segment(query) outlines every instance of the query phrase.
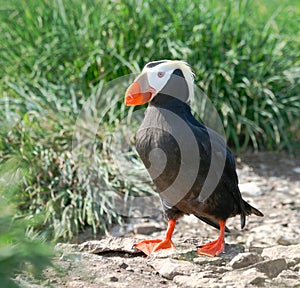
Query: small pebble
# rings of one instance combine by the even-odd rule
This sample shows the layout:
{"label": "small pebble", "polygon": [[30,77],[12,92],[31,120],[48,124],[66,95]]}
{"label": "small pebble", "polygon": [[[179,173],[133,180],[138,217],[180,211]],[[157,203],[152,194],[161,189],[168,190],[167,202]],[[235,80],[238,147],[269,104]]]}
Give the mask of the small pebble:
{"label": "small pebble", "polygon": [[122,269],[125,269],[129,266],[124,262],[118,266]]}
{"label": "small pebble", "polygon": [[117,277],[113,276],[108,279],[112,282],[118,282],[119,279]]}
{"label": "small pebble", "polygon": [[299,173],[300,173],[300,167],[297,167],[293,169],[294,172]]}

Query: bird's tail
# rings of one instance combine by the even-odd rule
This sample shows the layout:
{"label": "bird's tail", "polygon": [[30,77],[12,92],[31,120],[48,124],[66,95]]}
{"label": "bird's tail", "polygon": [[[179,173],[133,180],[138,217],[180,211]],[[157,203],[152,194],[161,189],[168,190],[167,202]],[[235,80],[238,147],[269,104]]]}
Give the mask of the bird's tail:
{"label": "bird's tail", "polygon": [[252,206],[247,202],[243,200],[244,207],[243,211],[244,210],[241,214],[241,228],[244,228],[246,221],[246,216],[253,214],[254,214],[260,217],[262,217],[265,215],[262,212]]}

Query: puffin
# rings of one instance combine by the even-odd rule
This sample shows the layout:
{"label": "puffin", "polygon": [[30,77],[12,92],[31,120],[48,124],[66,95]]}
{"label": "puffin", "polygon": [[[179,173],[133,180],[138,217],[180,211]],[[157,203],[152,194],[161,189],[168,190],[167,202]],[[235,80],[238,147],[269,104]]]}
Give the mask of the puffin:
{"label": "puffin", "polygon": [[184,215],[194,215],[202,221],[218,229],[220,234],[216,240],[197,246],[197,254],[212,257],[217,256],[225,250],[225,232],[231,232],[225,224],[228,218],[240,215],[242,229],[245,227],[245,217],[251,214],[263,217],[263,213],[242,199],[238,184],[235,160],[224,139],[215,131],[197,120],[192,114],[190,103],[194,95],[194,74],[191,68],[185,61],[177,60],[160,60],[147,63],[143,69],[126,91],[124,101],[126,106],[136,106],[148,103],[143,120],[136,134],[136,150],[154,183],[161,200],[164,214],[168,222],[166,234],[164,239],[146,239],[133,246],[148,255],[163,249],[176,249],[172,237],[177,220]]}

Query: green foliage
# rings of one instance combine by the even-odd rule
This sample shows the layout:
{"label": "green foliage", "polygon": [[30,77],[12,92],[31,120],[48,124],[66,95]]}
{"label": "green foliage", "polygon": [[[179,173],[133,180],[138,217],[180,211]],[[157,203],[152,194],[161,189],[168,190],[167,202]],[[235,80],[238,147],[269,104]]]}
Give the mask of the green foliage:
{"label": "green foliage", "polygon": [[[2,50],[0,78],[9,76],[10,80],[18,79],[20,75],[30,79],[43,79],[59,85],[67,83],[77,91],[76,98],[88,96],[87,89],[102,79],[106,81],[137,71],[148,61],[161,58],[184,59],[191,63],[197,75],[196,83],[212,98],[223,119],[229,142],[238,150],[242,150],[250,145],[257,149],[261,148],[276,149],[291,148],[296,128],[293,123],[299,116],[299,31],[295,29],[300,12],[299,3],[293,2],[281,6],[271,1],[265,1],[253,4],[249,1],[224,1],[222,6],[218,1],[200,1],[196,3],[185,0],[160,3],[156,1],[85,1],[40,1],[38,5],[33,1],[12,2],[2,14],[4,24],[0,32]],[[258,8],[262,10],[261,14],[257,13]]]}
{"label": "green foliage", "polygon": [[240,151],[252,146],[256,149],[292,149],[299,137],[300,123],[300,98],[299,43],[300,37],[297,20],[300,13],[299,2],[290,0],[286,5],[275,1],[211,1],[207,0],[197,1],[180,0],[176,1],[101,1],[58,0],[26,1],[12,0],[2,6],[0,16],[0,67],[0,123],[0,161],[5,162],[14,156],[25,173],[23,186],[18,189],[20,214],[39,215],[43,220],[43,224],[32,224],[50,237],[70,239],[87,226],[91,226],[94,232],[106,230],[113,223],[121,220],[113,208],[116,195],[110,191],[132,192],[135,186],[122,176],[114,163],[110,147],[113,130],[126,111],[119,99],[124,95],[123,87],[108,103],[115,103],[105,116],[90,148],[97,155],[91,165],[82,166],[75,162],[72,153],[72,142],[74,126],[79,113],[87,99],[96,98],[105,83],[123,75],[138,72],[146,62],[159,59],[182,59],[191,64],[197,76],[196,82],[212,100],[218,110],[223,121],[229,144]]}
{"label": "green foliage", "polygon": [[51,260],[52,252],[49,245],[42,242],[38,237],[32,238],[28,237],[27,229],[29,220],[19,219],[15,218],[16,212],[16,200],[14,195],[20,190],[19,183],[23,175],[22,169],[16,167],[17,162],[12,159],[5,164],[1,166],[0,177],[1,188],[0,189],[0,208],[1,212],[0,217],[0,282],[2,287],[19,287],[18,283],[13,280],[13,277],[18,273],[25,271],[30,272],[37,277],[41,276],[42,270],[47,266],[51,265]]}
{"label": "green foliage", "polygon": [[[110,128],[104,126],[92,137],[97,139],[90,144],[89,151],[95,152],[96,158],[83,164],[74,160],[72,153],[72,139],[76,118],[77,104],[70,101],[69,105],[63,105],[64,99],[59,96],[67,94],[72,95],[72,91],[67,91],[64,87],[48,85],[46,89],[38,83],[30,83],[23,82],[16,84],[8,83],[9,87],[24,101],[17,103],[12,102],[9,107],[11,112],[19,109],[26,112],[23,116],[9,132],[3,131],[2,149],[5,153],[2,159],[10,159],[12,153],[18,160],[18,164],[26,170],[26,180],[23,185],[25,189],[18,192],[21,203],[20,207],[30,215],[38,215],[44,219],[42,223],[33,223],[32,227],[43,231],[44,237],[52,239],[74,239],[84,227],[91,226],[95,235],[98,231],[106,231],[111,224],[120,221],[120,217],[113,209],[115,197],[114,191],[121,191],[124,187],[124,180],[115,178],[112,161],[110,157],[109,145],[107,135]],[[81,151],[78,151],[78,158],[82,157]]]}
{"label": "green foliage", "polygon": [[300,117],[300,87],[299,83],[300,75],[299,66],[300,54],[296,48],[294,38],[280,37],[274,30],[270,22],[259,24],[258,27],[253,26],[249,20],[249,3],[245,1],[238,7],[228,6],[227,10],[212,13],[198,26],[194,26],[194,32],[200,35],[198,41],[192,44],[193,59],[197,59],[194,66],[198,74],[197,83],[211,98],[221,114],[229,143],[238,150],[244,150],[251,145],[256,149],[263,148],[279,150],[286,148],[291,150],[296,128],[294,121]]}

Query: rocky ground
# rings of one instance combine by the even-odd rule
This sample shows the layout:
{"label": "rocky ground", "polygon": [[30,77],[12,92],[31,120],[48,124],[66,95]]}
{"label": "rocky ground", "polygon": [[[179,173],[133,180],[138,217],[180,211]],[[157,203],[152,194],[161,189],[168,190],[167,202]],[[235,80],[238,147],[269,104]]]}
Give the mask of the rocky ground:
{"label": "rocky ground", "polygon": [[186,216],[178,222],[173,240],[177,247],[177,251],[158,252],[149,258],[131,247],[140,239],[163,237],[166,224],[160,214],[150,218],[136,218],[128,219],[127,223],[122,226],[116,226],[111,232],[112,236],[103,238],[98,241],[87,241],[81,244],[57,244],[58,255],[55,260],[56,269],[49,268],[45,273],[46,281],[41,284],[33,284],[29,278],[20,276],[18,280],[26,287],[82,287],[86,288],[101,287],[225,287],[300,287],[300,157],[294,159],[283,154],[265,153],[243,155],[242,159],[237,159],[240,187],[244,199],[259,209],[266,215],[262,218],[254,216],[248,217],[246,227],[240,231],[239,217],[231,218],[226,225],[232,230],[226,237],[226,243],[225,252],[218,257],[212,258],[199,256],[195,253],[197,245],[215,239],[219,231],[203,223],[193,216]]}

